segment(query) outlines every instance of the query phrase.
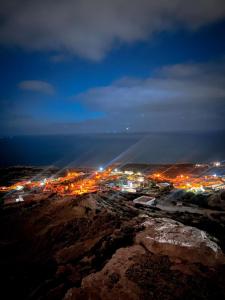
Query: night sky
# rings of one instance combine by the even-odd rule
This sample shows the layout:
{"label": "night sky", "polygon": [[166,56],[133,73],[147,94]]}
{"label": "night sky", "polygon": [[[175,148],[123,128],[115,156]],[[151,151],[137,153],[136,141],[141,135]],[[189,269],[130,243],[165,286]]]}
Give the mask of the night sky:
{"label": "night sky", "polygon": [[224,116],[225,112],[225,0],[220,0],[170,1],[160,0],[156,1],[144,0],[38,0],[0,0],[0,74],[1,78],[0,111],[0,136],[21,135],[90,133],[159,132],[219,132],[225,130]]}

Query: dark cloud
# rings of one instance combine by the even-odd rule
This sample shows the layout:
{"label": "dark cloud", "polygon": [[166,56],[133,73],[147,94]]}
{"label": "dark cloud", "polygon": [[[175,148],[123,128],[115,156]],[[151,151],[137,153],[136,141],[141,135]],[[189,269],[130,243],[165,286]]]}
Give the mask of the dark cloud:
{"label": "dark cloud", "polygon": [[57,55],[53,55],[50,57],[50,61],[54,63],[57,63],[66,62],[70,60],[71,60],[72,56],[71,58],[70,55],[60,54],[55,54]]}
{"label": "dark cloud", "polygon": [[22,132],[26,132],[27,128],[29,128],[29,125],[33,125],[34,120],[33,119],[30,115],[20,112],[18,112],[17,105],[15,105],[15,102],[10,99],[0,99],[1,110],[0,111],[0,138],[2,134],[3,135],[9,135],[17,133],[21,134]]}
{"label": "dark cloud", "polygon": [[0,40],[3,44],[20,46],[27,49],[44,50],[51,50],[66,53],[70,53],[94,60],[102,59],[107,52],[113,47],[115,42],[130,43],[146,39],[156,32],[174,29],[177,25],[181,28],[185,28],[189,30],[194,30],[203,25],[219,20],[225,16],[225,0],[200,0],[196,1],[192,0],[187,1],[179,0],[168,1],[164,0],[153,1],[147,0],[66,0],[28,0],[2,0],[1,4],[0,19],[1,23],[0,36]]}
{"label": "dark cloud", "polygon": [[91,89],[75,97],[75,101],[80,101],[88,108],[105,112],[106,117],[99,120],[95,120],[95,127],[92,123],[92,128],[110,128],[111,131],[116,130],[124,130],[127,126],[132,131],[145,131],[190,130],[212,130],[225,128],[223,117],[225,110],[225,64],[223,63],[193,64],[184,64],[168,66],[162,68],[149,78],[143,79],[126,78],[115,82],[108,86]]}
{"label": "dark cloud", "polygon": [[[34,118],[28,114],[29,110],[24,109],[28,105],[19,101],[4,99],[1,101],[0,124],[5,125],[1,132],[10,133],[26,133],[33,134],[70,133],[105,132],[117,133],[118,132],[136,132],[195,131],[212,131],[225,129],[224,117],[225,113],[225,63],[223,60],[216,63],[193,63],[165,66],[160,69],[155,70],[152,75],[146,78],[131,78],[127,77],[116,81],[109,85],[90,89],[85,92],[75,96],[72,101],[78,102],[79,106],[83,107],[87,113],[86,117],[82,120],[75,117],[67,121],[65,119],[60,121],[59,117],[49,118]],[[92,112],[100,112],[95,119],[91,118]],[[71,110],[74,104],[69,102],[64,105],[71,105]],[[31,103],[26,98],[26,103]]]}
{"label": "dark cloud", "polygon": [[55,90],[54,86],[49,83],[44,81],[34,80],[27,80],[19,83],[18,86],[21,90],[25,90],[30,91],[43,93],[49,95],[50,95],[54,94]]}

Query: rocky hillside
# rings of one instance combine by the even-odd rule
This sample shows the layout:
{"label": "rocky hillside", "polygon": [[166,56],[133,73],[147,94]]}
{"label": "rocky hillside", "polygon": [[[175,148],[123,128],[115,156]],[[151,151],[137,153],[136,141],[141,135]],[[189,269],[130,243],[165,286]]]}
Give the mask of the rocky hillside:
{"label": "rocky hillside", "polygon": [[13,206],[0,208],[0,271],[2,291],[6,295],[4,299],[62,299],[66,300],[79,299],[105,300],[110,299],[132,300],[147,299],[225,299],[225,237],[224,233],[225,219],[224,213],[214,212],[207,215],[201,214],[166,212],[158,209],[135,207],[132,201],[134,196],[111,192],[79,196],[79,198],[68,197],[60,198],[53,195],[48,200],[23,203]]}

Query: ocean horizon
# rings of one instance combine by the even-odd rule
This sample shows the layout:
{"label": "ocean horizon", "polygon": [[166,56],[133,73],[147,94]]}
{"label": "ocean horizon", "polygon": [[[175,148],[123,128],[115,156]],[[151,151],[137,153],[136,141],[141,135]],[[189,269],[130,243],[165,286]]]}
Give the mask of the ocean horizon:
{"label": "ocean horizon", "polygon": [[72,167],[83,167],[87,166],[92,167],[105,166],[111,163],[116,162],[124,164],[129,162],[142,163],[170,163],[193,162],[210,162],[216,160],[224,160],[225,150],[224,132],[214,132],[212,133],[151,133],[89,134],[59,135],[22,136],[4,137],[0,138],[0,147],[1,151],[0,162],[0,167],[6,167],[16,165],[28,165],[37,166],[54,165],[60,167],[68,165]]}

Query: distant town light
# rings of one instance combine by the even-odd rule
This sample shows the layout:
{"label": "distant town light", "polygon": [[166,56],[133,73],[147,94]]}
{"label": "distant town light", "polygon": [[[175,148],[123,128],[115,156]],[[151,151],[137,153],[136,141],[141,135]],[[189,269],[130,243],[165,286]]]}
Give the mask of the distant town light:
{"label": "distant town light", "polygon": [[118,169],[117,168],[113,171],[118,172]]}
{"label": "distant town light", "polygon": [[213,164],[215,167],[219,167],[221,165],[220,162],[214,162]]}
{"label": "distant town light", "polygon": [[103,167],[99,167],[99,171],[102,172],[103,171]]}
{"label": "distant town light", "polygon": [[134,182],[130,181],[129,180],[128,185],[131,189],[133,187],[133,183]]}
{"label": "distant town light", "polygon": [[144,177],[139,177],[138,180],[140,182],[144,182]]}
{"label": "distant town light", "polygon": [[133,175],[134,172],[132,171],[126,171],[128,170],[124,171],[124,174],[129,175]]}
{"label": "distant town light", "polygon": [[40,186],[44,186],[47,182],[47,179],[46,178],[44,179],[40,182]]}
{"label": "distant town light", "polygon": [[213,174],[213,177],[217,177],[217,174]]}

